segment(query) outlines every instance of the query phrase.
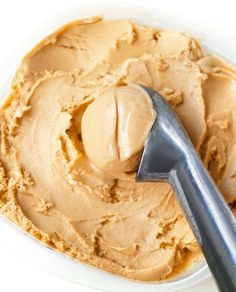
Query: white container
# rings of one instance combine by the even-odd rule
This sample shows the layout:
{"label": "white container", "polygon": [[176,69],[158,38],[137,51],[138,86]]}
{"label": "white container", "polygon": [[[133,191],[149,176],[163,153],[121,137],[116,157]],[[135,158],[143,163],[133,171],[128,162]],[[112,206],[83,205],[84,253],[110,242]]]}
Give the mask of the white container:
{"label": "white container", "polygon": [[[107,19],[115,19],[128,18],[140,24],[154,27],[180,31],[192,35],[198,39],[206,52],[210,52],[215,53],[230,61],[231,64],[236,64],[235,50],[236,46],[236,41],[224,35],[220,35],[211,28],[201,27],[201,23],[195,23],[189,18],[179,18],[173,15],[144,7],[130,3],[109,2],[105,3],[86,1],[86,3],[64,10],[62,13],[56,15],[47,23],[40,27],[39,31],[33,34],[28,41],[24,43],[23,47],[7,60],[1,67],[0,84],[0,97],[4,97],[0,102],[3,103],[9,92],[10,88],[11,80],[23,56],[44,37],[51,33],[64,24],[73,20],[99,15],[103,16]],[[115,292],[128,292],[132,291],[141,292],[154,292],[176,291],[197,284],[211,275],[208,268],[203,260],[180,276],[163,283],[147,283],[137,282],[104,272],[63,255],[40,243],[5,219],[0,216],[0,230],[4,237],[0,239],[2,243],[10,247],[23,257],[29,260],[44,269],[58,276],[82,285],[104,291]]]}

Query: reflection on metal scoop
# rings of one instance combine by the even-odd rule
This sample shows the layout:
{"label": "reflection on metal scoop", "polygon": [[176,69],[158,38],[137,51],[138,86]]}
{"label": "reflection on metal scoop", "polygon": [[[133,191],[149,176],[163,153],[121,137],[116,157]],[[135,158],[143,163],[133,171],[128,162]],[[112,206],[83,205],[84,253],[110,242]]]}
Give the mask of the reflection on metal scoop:
{"label": "reflection on metal scoop", "polygon": [[177,198],[187,218],[193,232],[203,252],[209,267],[214,276],[220,290],[226,292],[231,292],[236,291],[236,220],[213,181],[204,167],[184,129],[181,123],[166,101],[158,93],[147,87],[140,85],[149,95],[153,102],[153,106],[157,113],[157,117],[146,142],[136,179],[138,182],[145,181],[168,181],[176,192]]}

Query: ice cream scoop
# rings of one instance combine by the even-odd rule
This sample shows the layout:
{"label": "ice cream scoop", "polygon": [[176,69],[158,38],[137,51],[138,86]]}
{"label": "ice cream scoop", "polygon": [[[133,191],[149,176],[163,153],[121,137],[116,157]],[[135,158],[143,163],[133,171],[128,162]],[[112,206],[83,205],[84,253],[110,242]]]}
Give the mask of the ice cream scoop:
{"label": "ice cream scoop", "polygon": [[155,120],[155,112],[152,105],[152,101],[144,89],[139,86],[134,84],[129,84],[131,85],[115,87],[107,90],[90,104],[83,115],[81,128],[84,147],[87,155],[91,163],[98,168],[107,173],[112,173],[117,174],[137,170],[146,138]]}
{"label": "ice cream scoop", "polygon": [[212,179],[205,168],[186,133],[181,123],[166,101],[158,93],[147,87],[141,86],[149,95],[152,100],[154,108],[157,114],[156,119],[146,141],[145,146],[136,179],[140,182],[153,181],[168,181],[172,186],[176,192],[177,198],[186,216],[194,234],[198,242],[201,247],[209,267],[218,285],[220,291],[229,292],[236,291],[236,220]]}

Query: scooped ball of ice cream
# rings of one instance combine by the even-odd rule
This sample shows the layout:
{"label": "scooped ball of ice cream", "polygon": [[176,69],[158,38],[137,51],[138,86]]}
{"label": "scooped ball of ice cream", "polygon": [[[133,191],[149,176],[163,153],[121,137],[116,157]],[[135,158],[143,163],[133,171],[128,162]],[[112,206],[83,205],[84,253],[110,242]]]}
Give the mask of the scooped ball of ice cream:
{"label": "scooped ball of ice cream", "polygon": [[118,173],[131,172],[136,170],[139,164],[145,141],[154,122],[156,115],[150,98],[143,88],[137,85],[126,85],[128,86],[115,87],[108,90],[98,98],[93,101],[87,108],[82,119],[82,135],[83,143],[86,154],[93,165],[105,172],[114,173]]}

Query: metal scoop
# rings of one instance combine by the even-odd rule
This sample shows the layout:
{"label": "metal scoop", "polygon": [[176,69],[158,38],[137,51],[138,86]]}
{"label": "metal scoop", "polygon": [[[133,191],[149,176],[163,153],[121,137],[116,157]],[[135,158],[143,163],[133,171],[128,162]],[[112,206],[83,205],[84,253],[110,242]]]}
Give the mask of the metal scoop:
{"label": "metal scoop", "polygon": [[209,267],[218,285],[220,291],[229,292],[236,291],[236,222],[235,218],[212,179],[205,168],[186,133],[181,123],[164,98],[150,88],[140,85],[149,95],[153,102],[153,106],[157,113],[155,122],[148,136],[137,175],[136,180],[140,182],[149,181],[168,181],[175,191],[178,200],[187,218],[191,228],[198,242],[201,247]]}

